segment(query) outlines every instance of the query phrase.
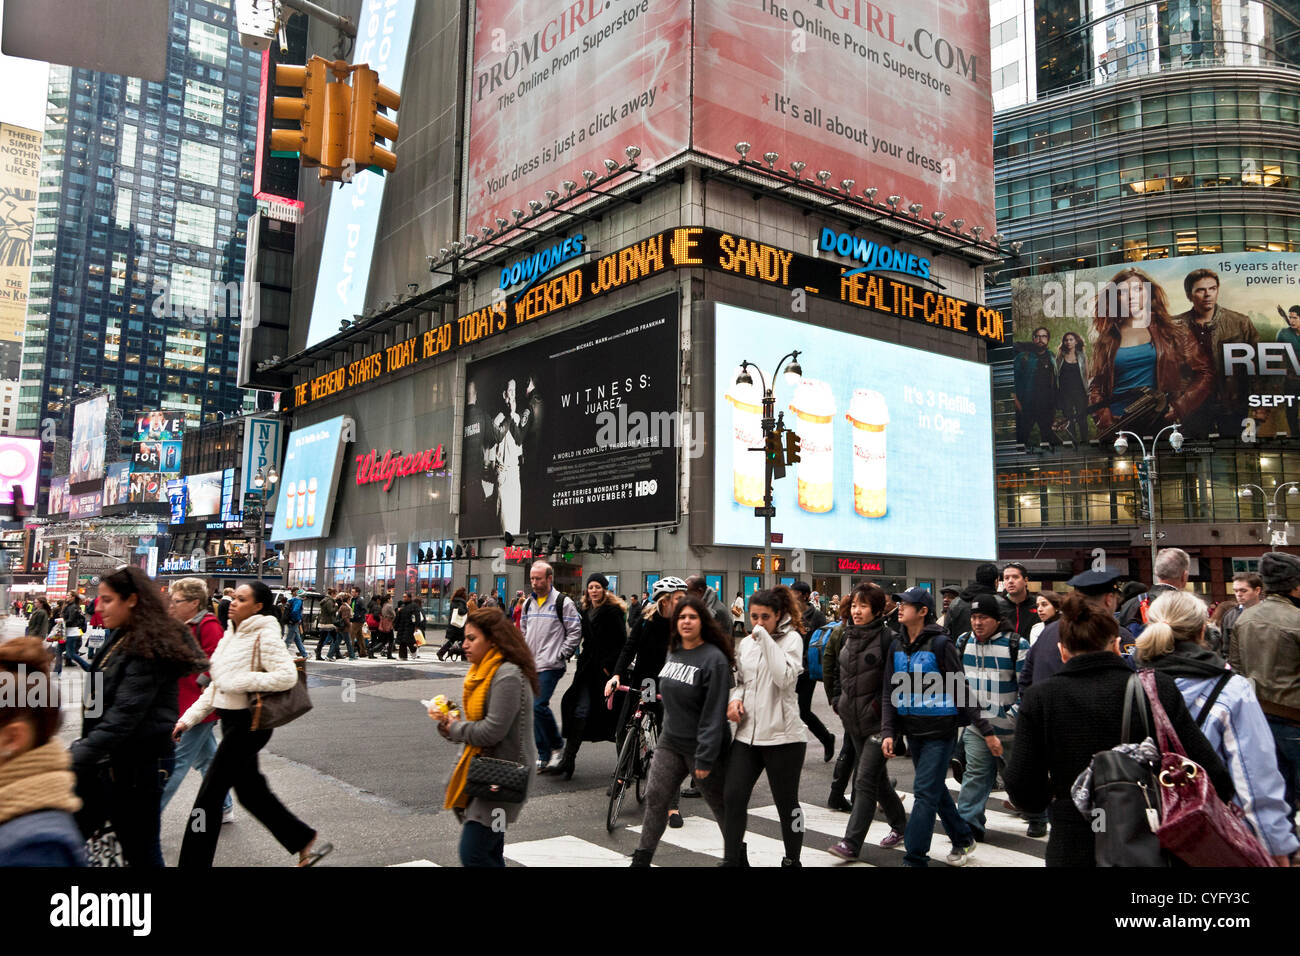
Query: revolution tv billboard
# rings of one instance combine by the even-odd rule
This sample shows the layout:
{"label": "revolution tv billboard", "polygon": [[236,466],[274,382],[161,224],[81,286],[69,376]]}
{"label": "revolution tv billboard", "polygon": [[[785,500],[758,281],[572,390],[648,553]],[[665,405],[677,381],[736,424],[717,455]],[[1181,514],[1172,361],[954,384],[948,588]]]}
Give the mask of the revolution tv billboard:
{"label": "revolution tv billboard", "polygon": [[695,4],[695,21],[692,146],[697,150],[734,163],[738,141],[751,143],[750,160],[761,161],[764,152],[778,153],[778,167],[788,172],[791,161],[806,163],[805,177],[827,169],[832,189],[845,179],[855,180],[855,190],[878,187],[877,202],[898,193],[900,211],[920,201],[926,222],[931,211],[943,210],[948,224],[957,218],[995,232],[989,8],[983,0],[893,0],[829,2],[825,0],[729,0]]}
{"label": "revolution tv billboard", "polygon": [[[341,468],[345,433],[351,435],[352,421],[344,415],[312,425],[298,428],[290,433],[285,451],[282,475],[276,491],[276,508],[271,540],[288,542],[329,536]],[[220,505],[220,490],[218,486],[218,509]]]}
{"label": "revolution tv billboard", "polygon": [[103,504],[104,508],[128,504],[131,478],[131,463],[127,461],[120,461],[107,464],[105,471],[105,478],[103,488]]}
{"label": "revolution tv billboard", "polygon": [[752,372],[753,384],[735,384],[743,360],[770,374],[793,342],[800,346],[803,378],[793,387],[781,376],[775,383],[776,409],[801,440],[801,459],[773,484],[774,531],[784,534],[784,547],[855,553],[985,560],[996,556],[990,367],[718,303],[715,308],[714,485],[714,542],[719,545],[763,547],[764,523],[754,510],[763,505],[764,471],[761,376]]}
{"label": "revolution tv billboard", "polygon": [[460,537],[489,537],[555,528],[566,532],[674,522],[677,517],[677,445],[699,438],[688,431],[678,410],[679,301],[676,292],[468,365],[462,454]]}
{"label": "revolution tv billboard", "polygon": [[1188,439],[1217,436],[1249,442],[1264,437],[1300,438],[1300,254],[1255,252],[1177,257],[1017,279],[1012,282],[1012,313],[1014,319],[1012,413],[998,417],[998,438],[1031,447],[1097,440],[1109,446],[1120,429],[1148,435],[1177,420]]}

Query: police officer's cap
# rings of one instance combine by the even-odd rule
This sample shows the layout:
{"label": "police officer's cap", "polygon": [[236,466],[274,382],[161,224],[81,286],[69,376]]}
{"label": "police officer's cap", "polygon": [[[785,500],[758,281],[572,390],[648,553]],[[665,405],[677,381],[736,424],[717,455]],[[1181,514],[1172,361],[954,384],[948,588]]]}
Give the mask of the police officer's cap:
{"label": "police officer's cap", "polygon": [[1090,570],[1077,575],[1067,581],[1067,585],[1078,590],[1085,595],[1094,596],[1104,595],[1116,590],[1116,581],[1123,577],[1123,573],[1118,570],[1106,568],[1100,570]]}

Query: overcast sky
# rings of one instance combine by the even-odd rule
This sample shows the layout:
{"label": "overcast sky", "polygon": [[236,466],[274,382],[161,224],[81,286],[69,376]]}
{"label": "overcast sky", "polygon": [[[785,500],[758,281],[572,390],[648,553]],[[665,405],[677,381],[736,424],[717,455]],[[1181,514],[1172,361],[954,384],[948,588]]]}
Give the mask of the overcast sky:
{"label": "overcast sky", "polygon": [[[45,98],[48,68],[48,63],[0,55],[0,89],[3,93],[3,100],[0,104],[0,121],[37,130],[44,130]],[[0,14],[3,10],[3,0],[0,0]]]}

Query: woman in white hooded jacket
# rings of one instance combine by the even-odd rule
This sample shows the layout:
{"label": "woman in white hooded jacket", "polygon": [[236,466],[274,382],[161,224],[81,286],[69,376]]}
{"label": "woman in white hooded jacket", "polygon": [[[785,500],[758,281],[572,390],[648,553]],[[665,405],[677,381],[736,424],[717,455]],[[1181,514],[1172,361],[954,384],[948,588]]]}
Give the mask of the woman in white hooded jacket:
{"label": "woman in white hooded jacket", "polygon": [[[222,740],[201,785],[182,843],[178,866],[212,867],[219,835],[222,803],[231,786],[242,805],[271,832],[286,850],[299,855],[299,866],[312,866],[333,849],[331,843],[318,844],[316,831],[296,817],[273,795],[258,767],[257,755],[270,739],[272,730],[252,731],[248,693],[290,690],[298,680],[295,664],[284,643],[279,622],[271,613],[274,598],[264,582],[251,582],[236,589],[229,611],[229,629],[211,657],[210,682],[198,700],[181,716],[174,730],[174,739],[200,723],[215,710],[220,717]],[[254,669],[255,650],[259,667]]]}
{"label": "woman in white hooded jacket", "polygon": [[748,866],[744,841],[748,803],[760,775],[766,771],[781,826],[785,852],[782,866],[798,866],[803,840],[802,827],[795,826],[799,815],[798,787],[806,750],[805,726],[801,718],[796,686],[803,669],[802,606],[789,587],[780,586],[756,592],[749,600],[753,631],[736,645],[736,683],[731,691],[727,718],[737,724],[736,735],[728,756],[724,794],[724,866]]}

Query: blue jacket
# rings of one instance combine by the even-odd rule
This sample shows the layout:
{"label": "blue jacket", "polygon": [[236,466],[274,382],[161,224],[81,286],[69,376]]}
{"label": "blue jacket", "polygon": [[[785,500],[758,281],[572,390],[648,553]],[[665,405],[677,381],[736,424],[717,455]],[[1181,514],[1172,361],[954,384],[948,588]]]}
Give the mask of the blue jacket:
{"label": "blue jacket", "polygon": [[[1234,800],[1243,810],[1248,821],[1271,855],[1290,855],[1300,848],[1300,843],[1288,819],[1289,807],[1284,796],[1285,786],[1278,768],[1274,738],[1249,680],[1237,673],[1227,682],[1201,727],[1203,733],[1230,772],[1236,792]],[[1175,681],[1191,714],[1197,719],[1218,680],[1214,677],[1176,676]]]}
{"label": "blue jacket", "polygon": [[301,598],[293,597],[288,602],[287,621],[291,623],[300,623],[302,620],[302,609],[303,603]]}
{"label": "blue jacket", "polygon": [[926,624],[915,642],[910,643],[906,629],[894,640],[886,657],[882,690],[882,738],[891,738],[901,734],[917,737],[941,737],[951,735],[961,726],[974,724],[983,737],[994,733],[993,725],[980,712],[974,692],[967,686],[960,656],[952,639],[938,624]]}
{"label": "blue jacket", "polygon": [[72,814],[61,810],[42,810],[19,816],[0,824],[0,867],[86,867],[85,841],[77,827]]}

